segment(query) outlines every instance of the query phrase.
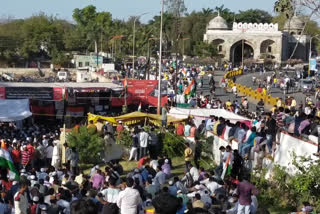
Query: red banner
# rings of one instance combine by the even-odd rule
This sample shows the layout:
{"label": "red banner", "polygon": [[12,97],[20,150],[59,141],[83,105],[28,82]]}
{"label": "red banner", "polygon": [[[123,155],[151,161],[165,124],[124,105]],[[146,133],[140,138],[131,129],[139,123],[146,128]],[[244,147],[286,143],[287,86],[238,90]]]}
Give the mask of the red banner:
{"label": "red banner", "polygon": [[0,87],[0,99],[6,99],[5,88],[6,87]]}
{"label": "red banner", "polygon": [[55,87],[53,89],[53,100],[54,100],[58,101],[63,99],[63,88],[59,88]]}

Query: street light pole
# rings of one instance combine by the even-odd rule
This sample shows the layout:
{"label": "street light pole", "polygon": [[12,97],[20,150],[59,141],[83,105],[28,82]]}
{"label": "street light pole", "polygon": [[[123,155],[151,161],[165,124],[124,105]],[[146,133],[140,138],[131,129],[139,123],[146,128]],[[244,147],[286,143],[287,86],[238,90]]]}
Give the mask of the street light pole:
{"label": "street light pole", "polygon": [[319,40],[318,36],[320,35],[318,34],[316,35],[315,35],[311,37],[309,43],[310,41],[309,46],[309,61],[308,65],[309,63],[308,70],[308,77],[310,77],[310,71],[311,73],[310,67],[311,65],[310,61],[312,56],[312,39],[315,38]]}
{"label": "street light pole", "polygon": [[135,64],[135,28],[137,19],[138,19],[142,16],[148,13],[144,13],[140,15],[135,17],[133,25],[133,49],[132,51],[133,55],[133,59],[132,68],[134,72]]}
{"label": "street light pole", "polygon": [[157,114],[160,115],[161,103],[161,80],[162,62],[162,48],[163,32],[163,20],[164,4],[164,0],[161,0],[161,15],[160,32],[160,40],[159,57],[159,72],[158,89],[158,99]]}

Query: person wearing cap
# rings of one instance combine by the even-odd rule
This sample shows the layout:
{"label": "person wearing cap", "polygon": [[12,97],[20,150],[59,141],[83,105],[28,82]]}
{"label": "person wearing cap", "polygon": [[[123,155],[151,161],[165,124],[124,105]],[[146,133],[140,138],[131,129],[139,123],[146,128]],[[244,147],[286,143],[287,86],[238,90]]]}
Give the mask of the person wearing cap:
{"label": "person wearing cap", "polygon": [[32,204],[30,206],[30,214],[37,214],[38,205],[39,201],[39,197],[38,196],[34,196],[32,199]]}
{"label": "person wearing cap", "polygon": [[169,160],[167,159],[165,159],[164,163],[161,168],[162,168],[162,171],[166,174],[166,178],[169,178],[171,174],[171,167],[169,163]]}
{"label": "person wearing cap", "polygon": [[114,129],[112,125],[113,124],[110,124],[107,120],[105,123],[104,130],[105,134],[107,132],[113,135],[114,135]]}
{"label": "person wearing cap", "polygon": [[53,148],[52,153],[51,166],[53,166],[56,170],[60,167],[61,159],[60,142],[58,139],[58,135],[55,140],[53,142]]}
{"label": "person wearing cap", "polygon": [[13,149],[11,150],[11,154],[12,160],[14,164],[16,169],[18,170],[20,169],[21,155],[21,151],[17,144],[18,143],[13,143]]}
{"label": "person wearing cap", "polygon": [[168,191],[169,189],[169,194],[171,194],[171,195],[176,197],[177,196],[177,192],[178,190],[174,182],[174,181],[171,180],[167,183],[169,184]]}

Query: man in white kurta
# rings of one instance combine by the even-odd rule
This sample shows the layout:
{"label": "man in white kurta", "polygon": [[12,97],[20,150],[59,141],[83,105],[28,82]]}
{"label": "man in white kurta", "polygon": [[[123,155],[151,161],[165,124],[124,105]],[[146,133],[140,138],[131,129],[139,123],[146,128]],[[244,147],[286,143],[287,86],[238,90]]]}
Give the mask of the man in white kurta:
{"label": "man in white kurta", "polygon": [[60,151],[60,141],[58,140],[54,140],[53,143],[54,147],[53,149],[52,158],[51,165],[57,170],[59,168],[61,160]]}

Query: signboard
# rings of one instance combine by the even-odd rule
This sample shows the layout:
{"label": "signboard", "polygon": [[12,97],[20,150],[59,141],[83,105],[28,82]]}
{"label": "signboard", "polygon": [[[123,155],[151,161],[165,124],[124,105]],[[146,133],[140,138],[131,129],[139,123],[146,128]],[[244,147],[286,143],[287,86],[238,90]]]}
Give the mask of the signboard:
{"label": "signboard", "polygon": [[6,99],[29,99],[48,100],[53,100],[53,88],[43,87],[40,88],[36,87],[6,87],[5,89],[5,93]]}
{"label": "signboard", "polygon": [[5,94],[5,87],[0,87],[0,99],[6,99]]}
{"label": "signboard", "polygon": [[53,87],[53,100],[62,100],[63,98],[63,88],[59,88],[55,87],[54,89]]}
{"label": "signboard", "polygon": [[309,70],[312,71],[310,70],[316,71],[317,70],[316,67],[317,63],[316,59],[310,59],[309,62]]}

